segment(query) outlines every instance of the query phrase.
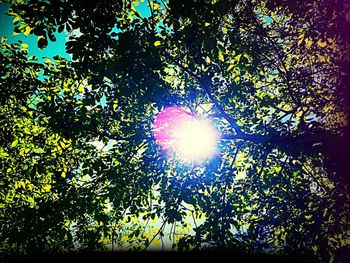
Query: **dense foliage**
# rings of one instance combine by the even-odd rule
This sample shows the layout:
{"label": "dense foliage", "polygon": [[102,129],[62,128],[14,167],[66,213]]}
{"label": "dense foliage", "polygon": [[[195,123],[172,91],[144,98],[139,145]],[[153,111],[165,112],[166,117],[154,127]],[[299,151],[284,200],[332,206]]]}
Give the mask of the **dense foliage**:
{"label": "dense foliage", "polygon": [[[346,163],[348,159],[346,138],[348,104],[346,86],[349,82],[344,66],[349,60],[347,36],[342,29],[350,24],[350,8],[345,1],[282,1],[202,0],[137,1],[31,0],[12,3],[8,12],[14,19],[16,33],[38,35],[38,47],[45,49],[55,40],[54,32],[67,32],[66,51],[73,56],[69,62],[58,55],[41,63],[27,51],[24,43],[8,44],[5,37],[1,43],[0,64],[0,220],[1,252],[7,254],[46,251],[138,250],[151,249],[181,250],[226,248],[234,251],[283,255],[304,255],[325,261],[338,258],[349,252],[349,203]],[[184,164],[166,155],[153,139],[152,124],[157,113],[166,106],[181,106],[192,113],[210,117],[221,132],[220,152],[216,157],[201,164]],[[141,15],[136,9],[139,4],[149,5],[150,16]]]}

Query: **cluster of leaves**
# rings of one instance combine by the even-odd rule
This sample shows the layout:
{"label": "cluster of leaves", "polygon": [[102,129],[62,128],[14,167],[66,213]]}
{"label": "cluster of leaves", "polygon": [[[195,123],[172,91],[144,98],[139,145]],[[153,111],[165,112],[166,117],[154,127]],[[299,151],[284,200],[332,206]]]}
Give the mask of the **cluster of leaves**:
{"label": "cluster of leaves", "polygon": [[[336,141],[342,141],[346,124],[346,103],[339,88],[344,71],[338,66],[345,44],[338,34],[336,20],[350,8],[339,1],[342,11],[327,25],[322,15],[333,10],[322,1],[312,1],[301,9],[284,1],[268,1],[268,5],[259,1],[199,0],[147,1],[151,16],[146,17],[138,12],[136,7],[144,1],[50,1],[32,0],[25,3],[13,3],[8,13],[14,16],[15,32],[37,35],[39,48],[45,48],[49,39],[54,42],[53,32],[65,30],[69,35],[66,46],[74,61],[69,62],[58,56],[41,64],[27,54],[25,43],[9,44],[2,38],[0,58],[1,70],[0,86],[3,95],[0,99],[0,220],[1,252],[6,253],[42,251],[141,249],[156,247],[178,250],[224,248],[250,253],[269,253],[281,255],[307,255],[327,261],[349,248],[349,199],[343,174],[327,155],[327,145]],[[152,122],[156,113],[168,105],[181,105],[196,114],[204,113],[212,118],[222,134],[219,156],[202,164],[182,164],[162,152],[152,138]]]}

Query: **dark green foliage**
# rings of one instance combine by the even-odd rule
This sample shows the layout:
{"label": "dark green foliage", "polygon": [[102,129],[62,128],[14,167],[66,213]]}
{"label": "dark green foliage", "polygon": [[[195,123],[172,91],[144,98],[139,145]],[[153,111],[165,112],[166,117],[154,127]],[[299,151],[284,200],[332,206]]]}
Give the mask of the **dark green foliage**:
{"label": "dark green foliage", "polygon": [[[339,66],[348,59],[345,54],[346,39],[339,38],[338,16],[343,18],[347,11],[345,2],[336,1],[344,9],[336,15],[326,1],[311,1],[307,4],[294,5],[291,1],[238,1],[222,0],[202,1],[176,0],[148,2],[151,16],[145,17],[136,11],[132,1],[32,1],[25,4],[12,4],[9,13],[17,18],[15,32],[38,35],[38,47],[44,49],[50,41],[55,41],[54,33],[66,31],[69,35],[65,48],[72,56],[71,63],[58,56],[39,64],[22,43],[8,45],[3,38],[0,56],[0,210],[0,252],[7,254],[41,252],[111,250],[125,249],[140,250],[152,248],[169,250],[224,249],[250,254],[259,253],[300,256],[323,261],[340,258],[349,248],[349,198],[347,190],[346,146],[339,151],[331,146],[344,143],[347,126],[347,101],[344,95],[345,71]],[[222,135],[218,156],[201,164],[184,164],[166,155],[153,139],[152,124],[156,114],[165,106],[181,105],[195,114],[207,114],[215,123]],[[334,14],[328,24],[323,20],[330,13]]]}

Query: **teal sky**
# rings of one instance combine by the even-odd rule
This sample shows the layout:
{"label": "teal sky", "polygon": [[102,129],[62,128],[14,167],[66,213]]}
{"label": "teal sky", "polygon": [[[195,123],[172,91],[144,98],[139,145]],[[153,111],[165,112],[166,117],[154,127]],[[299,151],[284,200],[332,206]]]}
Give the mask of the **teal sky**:
{"label": "teal sky", "polygon": [[0,3],[0,38],[4,36],[8,38],[8,43],[12,43],[16,42],[20,40],[24,43],[28,44],[28,48],[29,56],[38,56],[38,62],[43,62],[42,57],[46,57],[51,58],[56,55],[59,55],[71,61],[71,57],[65,52],[66,32],[57,33],[56,31],[55,36],[58,41],[54,42],[49,41],[47,48],[40,50],[37,45],[37,36],[33,35],[30,35],[27,37],[22,34],[17,35],[13,35],[14,26],[12,22],[14,18],[13,16],[8,16],[4,14],[8,9],[10,5],[8,4]]}
{"label": "teal sky", "polygon": [[[60,33],[55,32],[56,42],[48,41],[48,46],[44,49],[39,49],[37,45],[37,36],[33,35],[30,35],[27,37],[22,33],[18,35],[13,35],[14,26],[13,23],[14,16],[8,16],[5,14],[11,4],[0,3],[0,39],[4,36],[8,38],[7,43],[14,43],[20,40],[24,43],[28,44],[28,56],[38,56],[38,62],[43,62],[42,57],[47,57],[51,59],[56,55],[59,55],[71,61],[70,55],[66,53],[65,44],[68,37],[68,34],[64,31]],[[136,6],[136,10],[141,13],[141,15],[145,17],[149,17],[151,13],[147,5],[147,0],[139,4],[141,5]]]}

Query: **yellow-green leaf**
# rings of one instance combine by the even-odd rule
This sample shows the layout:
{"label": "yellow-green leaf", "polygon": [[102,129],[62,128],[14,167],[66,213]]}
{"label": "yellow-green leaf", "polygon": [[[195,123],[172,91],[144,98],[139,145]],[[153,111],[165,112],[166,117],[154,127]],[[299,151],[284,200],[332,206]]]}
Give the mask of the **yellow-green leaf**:
{"label": "yellow-green leaf", "polygon": [[18,16],[16,16],[13,20],[13,24],[15,24],[19,22],[21,18]]}
{"label": "yellow-green leaf", "polygon": [[24,32],[24,34],[27,38],[28,36],[29,35],[31,31],[31,27],[27,26],[26,27],[26,28]]}
{"label": "yellow-green leaf", "polygon": [[310,220],[312,217],[312,215],[305,215],[305,219],[308,220]]}
{"label": "yellow-green leaf", "polygon": [[0,150],[0,158],[7,157],[9,157],[9,154],[2,150]]}
{"label": "yellow-green leaf", "polygon": [[239,55],[235,56],[235,60],[238,62],[239,62],[242,56],[242,54],[237,54]]}
{"label": "yellow-green leaf", "polygon": [[14,140],[11,145],[12,147],[16,147],[18,144],[18,140]]}
{"label": "yellow-green leaf", "polygon": [[160,247],[161,245],[160,241],[158,239],[154,239],[152,243],[153,243],[155,247]]}
{"label": "yellow-green leaf", "polygon": [[51,185],[49,184],[45,184],[42,189],[43,189],[44,192],[49,192],[51,188]]}
{"label": "yellow-green leaf", "polygon": [[234,67],[234,65],[230,64],[227,68],[226,70],[227,72],[232,70]]}
{"label": "yellow-green leaf", "polygon": [[327,46],[327,42],[325,42],[327,41],[323,42],[320,40],[318,40],[317,44],[322,48],[326,47]]}
{"label": "yellow-green leaf", "polygon": [[224,62],[224,58],[223,54],[221,50],[219,50],[218,53],[218,57],[220,61]]}
{"label": "yellow-green leaf", "polygon": [[304,39],[305,33],[302,34],[298,36],[298,40],[297,44],[300,45],[301,45]]}
{"label": "yellow-green leaf", "polygon": [[308,49],[312,46],[313,42],[312,38],[310,37],[305,39],[305,45],[307,49],[308,47]]}
{"label": "yellow-green leaf", "polygon": [[156,46],[156,47],[161,45],[163,43],[159,40],[158,40],[154,42],[154,46]]}
{"label": "yellow-green leaf", "polygon": [[66,147],[66,145],[62,140],[59,142],[62,149],[65,149]]}

